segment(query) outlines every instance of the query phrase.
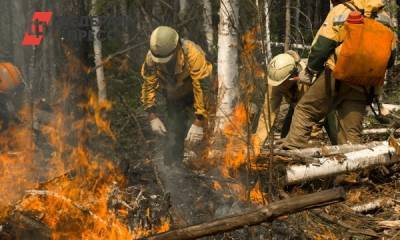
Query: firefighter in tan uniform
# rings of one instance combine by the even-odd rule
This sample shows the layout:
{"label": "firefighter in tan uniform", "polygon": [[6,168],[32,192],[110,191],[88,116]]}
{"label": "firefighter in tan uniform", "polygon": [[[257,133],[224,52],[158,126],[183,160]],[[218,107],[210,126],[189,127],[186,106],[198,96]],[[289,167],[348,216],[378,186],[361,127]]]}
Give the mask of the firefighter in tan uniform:
{"label": "firefighter in tan uniform", "polygon": [[[297,52],[290,50],[285,53],[275,56],[268,65],[268,93],[265,94],[265,101],[258,124],[256,133],[255,134],[261,146],[269,136],[269,126],[273,126],[280,109],[283,98],[289,104],[289,108],[285,118],[281,133],[282,138],[286,137],[291,123],[294,109],[297,103],[307,90],[309,85],[300,82],[299,75],[306,67],[306,60],[301,59]],[[324,125],[332,144],[336,144],[336,131],[334,119],[328,118]],[[268,117],[268,103],[270,106],[270,117]],[[267,123],[271,120],[271,124]]]}
{"label": "firefighter in tan uniform", "polygon": [[[380,85],[371,80],[371,84],[352,84],[359,80],[368,78],[369,71],[379,67],[373,67],[374,62],[373,58],[382,57],[386,54],[385,66],[378,70],[384,71],[394,63],[396,37],[395,37],[390,19],[383,10],[384,4],[382,0],[353,0],[345,3],[336,5],[329,13],[325,21],[319,30],[314,40],[308,60],[308,65],[301,78],[312,83],[310,88],[297,104],[288,136],[283,143],[283,148],[301,148],[307,146],[312,126],[326,116],[329,111],[336,110],[338,122],[338,144],[353,143],[361,142],[362,120],[366,113],[366,107],[373,97],[380,94],[384,76],[379,79]],[[359,29],[364,25],[358,25],[372,22],[384,28],[385,33],[390,39],[383,45],[383,37],[380,33],[370,35],[376,38],[382,38],[369,43],[359,42],[360,46],[347,46],[346,51],[352,54],[357,50],[359,55],[369,51],[380,44],[381,51],[376,51],[374,55],[365,56],[357,62],[347,62],[347,66],[342,64],[340,71],[356,71],[368,65],[372,67],[363,71],[356,77],[349,79],[339,78],[335,79],[335,75],[344,75],[338,73],[338,62],[346,60],[346,52],[340,52],[349,38],[345,38],[347,29],[355,26]],[[359,52],[361,44],[368,44],[370,45]],[[345,25],[347,24],[359,24],[357,25]]]}
{"label": "firefighter in tan uniform", "polygon": [[[144,105],[144,109],[148,112],[152,131],[160,136],[164,141],[165,154],[164,155],[164,161],[168,166],[175,162],[179,164],[183,156],[185,138],[191,144],[196,144],[203,140],[204,134],[204,129],[208,116],[206,108],[206,101],[208,81],[212,71],[212,66],[206,59],[205,54],[200,46],[188,40],[181,39],[175,30],[166,26],[160,26],[153,31],[150,38],[150,49],[145,59],[141,72],[144,82],[142,86],[141,100]],[[165,97],[167,114],[165,120],[165,125],[157,113],[161,96]]]}

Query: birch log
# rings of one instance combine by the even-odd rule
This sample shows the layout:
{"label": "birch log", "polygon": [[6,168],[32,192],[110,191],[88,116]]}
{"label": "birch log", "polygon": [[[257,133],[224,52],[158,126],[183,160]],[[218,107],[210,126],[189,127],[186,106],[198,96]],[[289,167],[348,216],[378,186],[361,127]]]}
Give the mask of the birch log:
{"label": "birch log", "polygon": [[394,199],[386,198],[383,198],[375,200],[374,201],[362,204],[356,205],[350,208],[354,211],[360,213],[362,213],[374,210],[381,208],[394,206],[395,204],[393,200]]}
{"label": "birch log", "polygon": [[218,107],[216,115],[217,117],[216,128],[216,132],[222,131],[226,122],[228,122],[230,118],[238,98],[239,91],[238,52],[238,31],[237,33],[239,10],[239,0],[221,0],[220,5],[220,19],[218,37]]}
{"label": "birch log", "polygon": [[[363,135],[371,135],[375,134],[378,135],[385,134],[389,134],[391,133],[391,129],[387,128],[382,128],[378,129],[364,129],[362,132]],[[400,133],[400,130],[398,129],[393,132],[397,133]]]}
{"label": "birch log", "polygon": [[323,157],[347,153],[361,150],[371,148],[382,145],[386,143],[386,141],[378,141],[376,142],[371,142],[364,144],[350,144],[330,146],[325,146],[318,148],[314,148],[298,149],[285,151],[281,150],[275,150],[274,152],[277,154],[297,156],[304,157]]}
{"label": "birch log", "polygon": [[203,0],[203,26],[207,43],[208,53],[212,53],[214,48],[214,33],[212,21],[212,8],[211,1],[209,0]]}
{"label": "birch log", "polygon": [[[91,1],[92,5],[91,14],[93,17],[93,23],[92,28],[94,36],[93,41],[94,54],[96,70],[96,74],[98,91],[98,98],[100,102],[103,101],[107,100],[106,84],[104,74],[104,69],[102,65],[102,43],[97,37],[100,30],[100,24],[96,9],[97,0],[93,0]],[[96,67],[99,66],[101,67]]]}
{"label": "birch log", "polygon": [[305,165],[298,165],[288,166],[286,170],[287,178],[287,184],[293,184],[306,181],[330,176],[343,173],[375,166],[378,165],[389,165],[400,161],[400,157],[396,153],[396,149],[386,143],[385,144],[368,149],[347,153],[339,159],[335,159],[335,157],[329,158],[319,158],[319,164]]}

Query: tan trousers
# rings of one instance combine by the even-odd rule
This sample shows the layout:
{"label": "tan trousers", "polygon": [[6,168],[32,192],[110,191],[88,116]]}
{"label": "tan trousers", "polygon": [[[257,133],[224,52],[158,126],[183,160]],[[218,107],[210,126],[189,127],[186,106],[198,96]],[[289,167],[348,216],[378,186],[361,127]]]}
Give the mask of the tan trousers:
{"label": "tan trousers", "polygon": [[[326,70],[320,76],[300,100],[296,107],[289,133],[283,144],[284,147],[291,148],[302,148],[306,147],[313,127],[316,124],[331,111],[336,111],[338,123],[338,144],[353,143],[361,143],[362,122],[366,113],[367,99],[367,92],[361,87],[355,86],[339,81],[335,81],[329,70]],[[332,77],[326,77],[330,75]]]}

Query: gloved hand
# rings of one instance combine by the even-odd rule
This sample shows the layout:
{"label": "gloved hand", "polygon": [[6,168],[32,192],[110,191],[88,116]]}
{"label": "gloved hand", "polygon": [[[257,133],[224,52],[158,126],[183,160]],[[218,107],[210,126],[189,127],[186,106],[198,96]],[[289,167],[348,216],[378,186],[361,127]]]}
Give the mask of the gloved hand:
{"label": "gloved hand", "polygon": [[312,85],[317,78],[318,74],[318,72],[315,72],[308,68],[306,68],[300,72],[298,78],[301,83],[304,83],[308,85]]}
{"label": "gloved hand", "polygon": [[203,139],[204,135],[204,131],[203,127],[198,126],[194,124],[192,124],[188,132],[185,140],[189,142],[190,144],[194,144],[199,142]]}
{"label": "gloved hand", "polygon": [[167,131],[162,121],[157,117],[150,121],[151,128],[153,132],[161,136],[166,136],[164,135],[168,132]]}

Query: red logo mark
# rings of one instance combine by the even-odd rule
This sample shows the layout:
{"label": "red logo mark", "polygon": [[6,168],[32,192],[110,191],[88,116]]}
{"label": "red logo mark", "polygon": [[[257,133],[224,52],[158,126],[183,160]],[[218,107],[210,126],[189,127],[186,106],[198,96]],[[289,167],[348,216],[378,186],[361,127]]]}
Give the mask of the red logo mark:
{"label": "red logo mark", "polygon": [[45,29],[49,26],[53,13],[51,12],[34,12],[32,19],[31,32],[25,32],[23,42],[22,40],[22,45],[25,46],[36,46],[40,45],[44,38],[44,33]]}

